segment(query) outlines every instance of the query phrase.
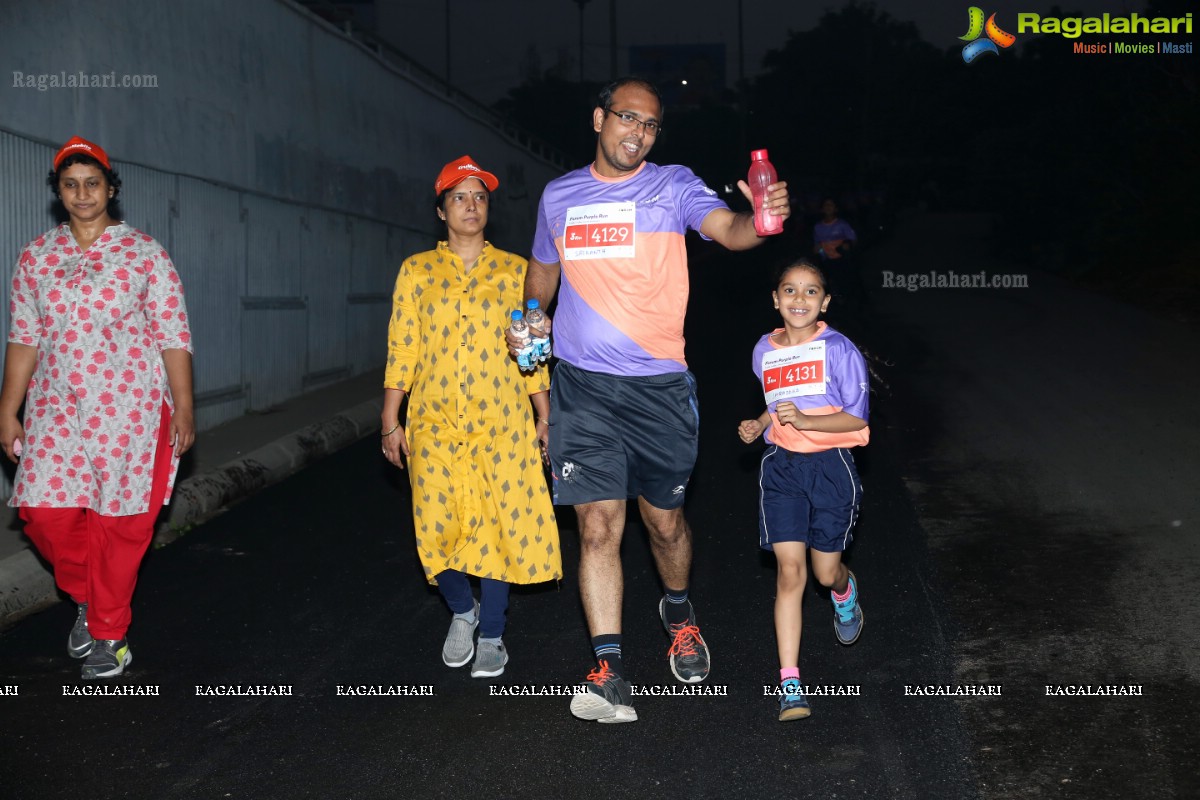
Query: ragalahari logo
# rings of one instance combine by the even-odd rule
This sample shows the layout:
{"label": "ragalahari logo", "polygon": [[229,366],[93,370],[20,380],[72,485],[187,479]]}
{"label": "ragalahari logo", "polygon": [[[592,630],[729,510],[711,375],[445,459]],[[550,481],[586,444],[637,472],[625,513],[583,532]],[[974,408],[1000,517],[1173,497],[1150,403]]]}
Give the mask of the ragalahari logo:
{"label": "ragalahari logo", "polygon": [[[965,63],[970,63],[984,53],[999,54],[999,48],[1008,48],[1016,41],[1015,36],[1002,30],[996,23],[994,13],[985,20],[982,8],[971,6],[968,11],[969,28],[967,34],[958,38],[969,43],[963,48],[962,55]],[[986,33],[986,38],[979,38]]]}

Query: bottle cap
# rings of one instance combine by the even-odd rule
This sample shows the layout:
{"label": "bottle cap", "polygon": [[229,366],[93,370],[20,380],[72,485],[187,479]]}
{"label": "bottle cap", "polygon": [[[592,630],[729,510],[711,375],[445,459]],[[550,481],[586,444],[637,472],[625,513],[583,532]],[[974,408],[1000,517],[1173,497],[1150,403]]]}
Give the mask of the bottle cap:
{"label": "bottle cap", "polygon": [[534,298],[530,298],[527,302],[527,308],[531,310],[535,309],[539,307],[539,303],[538,299]]}
{"label": "bottle cap", "polygon": [[518,320],[523,319],[523,312],[520,310],[515,310],[511,312],[511,319],[514,321]]}
{"label": "bottle cap", "polygon": [[768,151],[765,149],[761,149],[752,151],[751,156],[752,161],[763,161],[768,160]]}

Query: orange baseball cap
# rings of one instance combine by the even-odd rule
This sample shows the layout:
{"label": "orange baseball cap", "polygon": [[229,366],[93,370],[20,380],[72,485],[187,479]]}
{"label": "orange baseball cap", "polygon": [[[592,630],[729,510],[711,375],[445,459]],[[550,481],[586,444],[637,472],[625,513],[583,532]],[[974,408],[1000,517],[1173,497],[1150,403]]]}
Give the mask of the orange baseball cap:
{"label": "orange baseball cap", "polygon": [[477,178],[483,182],[488,191],[495,191],[499,184],[497,177],[492,173],[482,170],[469,155],[465,155],[460,158],[445,165],[440,172],[435,182],[435,195],[439,195],[444,191],[456,185],[467,178]]}
{"label": "orange baseball cap", "polygon": [[61,162],[67,157],[76,153],[83,153],[94,158],[107,169],[111,170],[111,166],[107,155],[104,150],[97,145],[78,136],[74,136],[58,151],[54,159],[54,170],[58,169]]}

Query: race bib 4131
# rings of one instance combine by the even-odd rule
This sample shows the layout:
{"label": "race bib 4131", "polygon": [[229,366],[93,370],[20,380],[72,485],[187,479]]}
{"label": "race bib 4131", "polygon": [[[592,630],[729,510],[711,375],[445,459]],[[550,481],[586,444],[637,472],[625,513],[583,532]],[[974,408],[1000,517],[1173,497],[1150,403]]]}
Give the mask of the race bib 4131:
{"label": "race bib 4131", "polygon": [[824,339],[804,344],[766,352],[762,359],[763,390],[767,404],[795,397],[826,394],[826,356]]}

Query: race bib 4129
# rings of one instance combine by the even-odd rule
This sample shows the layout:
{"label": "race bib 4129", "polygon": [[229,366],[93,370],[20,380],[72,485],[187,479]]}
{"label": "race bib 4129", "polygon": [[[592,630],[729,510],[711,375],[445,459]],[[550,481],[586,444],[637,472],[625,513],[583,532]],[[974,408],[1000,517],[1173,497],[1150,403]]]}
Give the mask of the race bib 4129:
{"label": "race bib 4129", "polygon": [[635,257],[635,204],[631,201],[623,203],[610,203],[568,208],[563,243],[563,257],[567,260],[581,260]]}

